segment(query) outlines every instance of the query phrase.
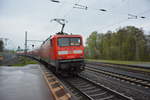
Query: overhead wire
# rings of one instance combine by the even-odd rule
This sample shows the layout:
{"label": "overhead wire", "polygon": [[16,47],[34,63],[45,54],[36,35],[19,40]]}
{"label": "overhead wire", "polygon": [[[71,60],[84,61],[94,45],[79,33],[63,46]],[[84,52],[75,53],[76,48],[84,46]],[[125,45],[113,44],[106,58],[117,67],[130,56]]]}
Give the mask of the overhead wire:
{"label": "overhead wire", "polygon": [[[107,11],[107,10],[103,8],[100,9],[96,8],[92,8],[91,6],[91,8],[86,5],[79,4],[79,2],[82,0],[78,0],[78,2],[74,3],[66,1],[62,1],[65,3],[70,5],[71,3],[73,6],[73,8],[87,10],[89,9],[102,11]],[[51,0],[52,2],[57,3],[63,3],[61,2],[56,1],[58,2],[56,2],[52,0]]]}
{"label": "overhead wire", "polygon": [[[86,10],[90,9],[89,8],[93,10],[103,11],[107,11],[108,10],[101,8],[103,9],[93,8],[95,7],[90,7],[86,5],[79,4],[79,2],[82,0],[78,0],[78,2],[76,3],[74,3],[63,0],[64,3],[65,2],[67,4],[72,4],[73,6],[68,12],[63,15],[63,17],[65,17],[70,16],[68,15],[72,12],[73,8],[81,9]],[[102,29],[106,28],[105,27],[109,28],[108,27],[116,26],[114,25],[120,24],[129,20],[129,18],[128,18],[121,20],[116,23],[113,23],[109,25],[102,26],[101,30]],[[136,15],[135,15],[128,13],[128,17],[131,15],[134,15],[131,17],[135,17],[133,19],[141,18],[142,19],[146,18],[146,17],[142,15],[141,17],[140,14],[143,14],[150,11],[150,9],[148,10],[147,10],[143,12]],[[62,2],[58,2],[61,3],[62,3]],[[124,0],[123,2],[125,2]],[[127,1],[126,2],[127,4]]]}
{"label": "overhead wire", "polygon": [[[102,30],[107,27],[108,29],[108,27],[112,27],[118,24],[120,24],[129,20],[128,18],[124,19],[119,21],[120,22],[109,24],[111,25],[106,25],[100,28],[99,30]],[[137,15],[143,14],[150,11],[150,9],[146,10],[145,11],[138,14]]]}
{"label": "overhead wire", "polygon": [[[72,7],[68,12],[63,15],[63,18],[68,17],[66,16],[70,16],[69,15],[72,11],[74,8]],[[80,3],[81,0],[79,0],[75,3],[71,3],[74,4],[72,5]]]}
{"label": "overhead wire", "polygon": [[[69,16],[69,14],[73,9],[73,7],[71,7],[71,9],[66,13],[65,13],[63,17],[66,17],[68,14]],[[79,3],[81,0],[79,0],[75,3]],[[76,4],[74,3],[72,3],[72,5]]]}

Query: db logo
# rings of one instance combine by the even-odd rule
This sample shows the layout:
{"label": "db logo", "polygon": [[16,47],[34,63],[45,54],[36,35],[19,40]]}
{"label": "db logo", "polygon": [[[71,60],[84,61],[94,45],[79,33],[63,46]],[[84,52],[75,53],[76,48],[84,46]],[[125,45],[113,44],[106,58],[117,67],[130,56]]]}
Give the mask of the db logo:
{"label": "db logo", "polygon": [[68,51],[69,54],[72,54],[74,52],[72,51]]}

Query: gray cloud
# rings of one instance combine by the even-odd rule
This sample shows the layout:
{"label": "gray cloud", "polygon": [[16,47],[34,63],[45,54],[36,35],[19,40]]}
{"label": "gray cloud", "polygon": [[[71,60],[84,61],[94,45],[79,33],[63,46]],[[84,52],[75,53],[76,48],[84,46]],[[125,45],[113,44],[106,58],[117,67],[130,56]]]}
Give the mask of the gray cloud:
{"label": "gray cloud", "polygon": [[[42,40],[46,39],[49,36],[59,31],[60,29],[60,25],[55,22],[50,23],[52,22],[49,21],[53,18],[64,18],[68,20],[68,22],[65,28],[65,32],[71,33],[80,34],[84,36],[84,40],[86,39],[91,32],[97,30],[100,32],[105,32],[109,30],[116,30],[119,26],[133,25],[137,27],[143,27],[144,30],[149,31],[150,11],[147,10],[150,9],[150,1],[148,0],[93,0],[80,0],[79,4],[88,6],[90,8],[87,10],[77,9],[73,9],[73,4],[70,3],[76,3],[79,1],[77,0],[59,0],[63,2],[59,4],[53,3],[48,0],[1,0],[0,3],[0,37],[6,37],[10,40],[8,45],[7,48],[16,48],[19,44],[23,49],[24,45],[24,32],[28,30],[28,35],[29,39],[33,39]],[[144,19],[134,19],[128,20],[128,13],[133,14],[140,16],[145,16],[148,18]],[[109,10],[106,12],[102,12],[95,9],[101,9],[101,8]],[[38,43],[37,46],[39,45]]]}

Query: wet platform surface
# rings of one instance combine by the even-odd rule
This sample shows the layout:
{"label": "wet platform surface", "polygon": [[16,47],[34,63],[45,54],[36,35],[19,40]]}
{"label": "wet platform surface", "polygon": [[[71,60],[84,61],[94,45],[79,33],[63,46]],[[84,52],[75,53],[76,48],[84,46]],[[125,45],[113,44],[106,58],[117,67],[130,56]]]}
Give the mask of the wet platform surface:
{"label": "wet platform surface", "polygon": [[40,70],[40,65],[36,64],[32,65],[30,65],[23,67],[10,67],[4,66],[0,67],[0,100],[53,100],[49,89],[46,82],[45,81],[42,75],[41,68]]}

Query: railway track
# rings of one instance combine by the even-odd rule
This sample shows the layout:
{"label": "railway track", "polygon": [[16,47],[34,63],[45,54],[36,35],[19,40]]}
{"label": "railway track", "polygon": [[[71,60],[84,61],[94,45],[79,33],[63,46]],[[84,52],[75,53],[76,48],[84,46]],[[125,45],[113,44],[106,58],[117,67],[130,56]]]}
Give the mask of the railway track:
{"label": "railway track", "polygon": [[99,84],[89,79],[82,76],[78,76],[74,78],[69,78],[65,79],[65,83],[66,81],[68,85],[69,83],[69,85],[74,88],[79,92],[86,97],[86,99],[84,98],[83,100],[133,100],[133,99],[129,97],[115,91],[109,88]]}
{"label": "railway track", "polygon": [[91,71],[102,74],[108,76],[121,80],[129,82],[133,84],[135,84],[139,86],[143,86],[145,88],[150,88],[150,81],[138,78],[133,77],[126,75],[117,73],[104,70],[98,68],[94,68],[87,65],[85,68],[86,69],[90,71]]}
{"label": "railway track", "polygon": [[136,72],[140,72],[149,73],[150,69],[150,67],[140,66],[133,65],[119,64],[110,63],[96,62],[92,62],[86,61],[86,64],[96,65],[100,66],[109,67],[118,68],[128,70]]}

